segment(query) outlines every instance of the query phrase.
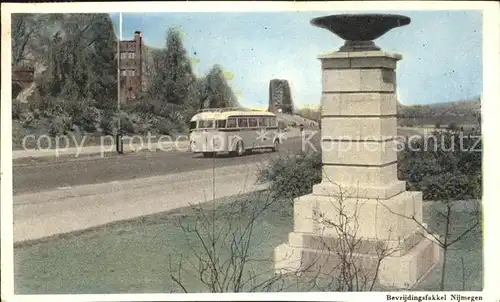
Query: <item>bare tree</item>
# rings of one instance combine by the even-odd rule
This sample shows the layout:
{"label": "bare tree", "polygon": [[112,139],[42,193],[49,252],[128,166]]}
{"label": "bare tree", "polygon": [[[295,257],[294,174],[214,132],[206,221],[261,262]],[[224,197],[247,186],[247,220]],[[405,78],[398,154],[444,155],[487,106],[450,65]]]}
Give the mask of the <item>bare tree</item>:
{"label": "bare tree", "polygon": [[[474,209],[471,213],[471,218],[469,224],[464,231],[460,232],[457,234],[453,234],[453,230],[455,226],[453,222],[454,218],[454,214],[456,214],[454,207],[458,201],[444,201],[445,208],[444,211],[438,211],[436,216],[441,220],[444,229],[438,230],[438,235],[425,224],[416,219],[415,215],[407,216],[400,213],[396,213],[382,203],[379,203],[388,209],[393,214],[404,218],[412,220],[424,231],[422,235],[427,239],[429,235],[439,247],[443,249],[443,258],[441,266],[441,271],[440,290],[443,291],[445,287],[447,258],[450,248],[458,242],[465,238],[468,234],[477,229],[481,221],[481,210],[477,203],[474,203]],[[464,274],[464,280],[465,278],[465,272]]]}
{"label": "bare tree", "polygon": [[316,266],[323,265],[317,269],[321,273],[310,281],[315,283],[321,279],[325,284],[325,279],[330,280],[322,287],[316,284],[316,288],[329,291],[372,291],[377,284],[382,262],[388,257],[401,250],[400,244],[390,245],[391,238],[380,239],[376,238],[365,238],[360,235],[359,210],[367,200],[357,197],[357,192],[349,192],[340,185],[334,183],[338,188],[338,193],[329,197],[333,211],[329,211],[328,216],[314,208],[313,219],[317,226],[316,232],[319,236],[315,248],[326,251],[327,256],[323,260],[317,259],[313,262]]}
{"label": "bare tree", "polygon": [[[331,204],[335,210],[327,216],[315,208],[313,218],[319,229],[312,234],[314,247],[318,252],[316,256],[301,260],[299,264],[275,273],[273,259],[267,255],[255,255],[251,250],[252,245],[264,239],[256,237],[255,226],[262,222],[261,218],[266,215],[272,215],[286,206],[291,207],[289,200],[284,200],[272,193],[272,186],[268,192],[261,192],[252,199],[239,195],[234,202],[217,205],[209,202],[189,207],[194,219],[181,221],[179,225],[187,238],[192,238],[188,243],[189,255],[181,257],[178,263],[170,263],[170,279],[184,292],[190,292],[189,288],[194,280],[210,292],[216,293],[229,292],[281,291],[292,287],[304,290],[337,291],[372,291],[377,284],[379,271],[383,260],[401,248],[390,244],[387,238],[383,240],[363,238],[359,235],[359,209],[363,203],[362,199],[349,197],[342,189],[337,196],[330,196]],[[353,211],[346,205],[352,202],[357,203]],[[286,262],[290,259],[282,259]]]}

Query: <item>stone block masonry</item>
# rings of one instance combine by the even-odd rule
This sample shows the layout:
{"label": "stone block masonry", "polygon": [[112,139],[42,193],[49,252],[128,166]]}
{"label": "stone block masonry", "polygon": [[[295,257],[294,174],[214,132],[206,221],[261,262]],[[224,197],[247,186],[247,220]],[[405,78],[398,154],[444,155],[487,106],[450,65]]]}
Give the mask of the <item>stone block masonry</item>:
{"label": "stone block masonry", "polygon": [[[289,236],[289,242],[275,248],[275,268],[277,273],[303,271],[309,273],[332,275],[343,261],[338,249],[345,244],[346,238],[359,241],[352,259],[363,271],[364,276],[373,277],[378,269],[377,281],[384,286],[400,288],[409,288],[418,282],[442,258],[442,249],[421,229],[422,219],[422,193],[405,191],[405,182],[397,179],[397,161],[396,76],[395,71],[397,63],[402,57],[397,54],[390,54],[383,51],[359,51],[355,52],[335,52],[320,56],[322,71],[322,182],[314,186],[312,194],[299,197],[294,204],[294,230]],[[381,246],[387,255],[381,256]],[[418,223],[406,217],[415,217]]]}

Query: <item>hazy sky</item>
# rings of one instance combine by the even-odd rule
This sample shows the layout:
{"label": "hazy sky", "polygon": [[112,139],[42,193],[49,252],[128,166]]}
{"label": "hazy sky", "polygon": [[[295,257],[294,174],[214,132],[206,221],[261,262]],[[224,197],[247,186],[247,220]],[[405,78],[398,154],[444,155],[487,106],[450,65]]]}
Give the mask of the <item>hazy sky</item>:
{"label": "hazy sky", "polygon": [[[142,31],[147,45],[155,47],[164,47],[166,30],[170,27],[180,26],[186,34],[184,42],[189,55],[200,60],[194,67],[197,73],[203,75],[216,63],[235,75],[230,84],[237,93],[242,104],[248,106],[267,106],[269,80],[276,78],[288,79],[291,85],[295,105],[319,104],[321,93],[321,75],[320,62],[315,58],[320,54],[337,49],[343,44],[342,40],[326,30],[314,27],[309,22],[314,17],[342,12],[327,12],[281,12],[259,13],[159,13],[123,14],[123,39],[130,39],[136,30]],[[482,94],[482,16],[480,11],[392,11],[412,17],[411,23],[407,26],[394,29],[375,41],[377,45],[388,51],[401,53],[404,59],[398,62],[397,76],[399,100],[404,104],[427,104],[465,99]],[[112,14],[113,21],[118,25],[118,14]]]}

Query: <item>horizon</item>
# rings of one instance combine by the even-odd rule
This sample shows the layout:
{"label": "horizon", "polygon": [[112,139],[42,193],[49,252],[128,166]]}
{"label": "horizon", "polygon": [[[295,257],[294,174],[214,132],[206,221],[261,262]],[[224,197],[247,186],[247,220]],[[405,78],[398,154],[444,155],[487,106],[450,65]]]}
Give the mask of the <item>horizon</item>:
{"label": "horizon", "polygon": [[[213,65],[219,64],[234,77],[228,80],[241,105],[248,107],[267,107],[269,81],[274,78],[287,79],[290,84],[294,104],[297,109],[306,105],[319,105],[321,97],[321,68],[317,55],[336,50],[343,44],[343,40],[326,30],[314,27],[308,23],[313,17],[340,12],[268,12],[264,13],[122,13],[123,39],[131,39],[136,30],[142,31],[146,46],[156,48],[164,48],[166,31],[175,26],[182,30],[186,52],[191,59],[194,72],[198,76],[204,76]],[[394,11],[390,13],[407,15],[413,20],[409,25],[393,29],[374,42],[385,51],[401,53],[403,57],[397,66],[398,100],[403,105],[417,105],[436,104],[471,99],[482,94],[482,15],[480,11]],[[119,38],[119,13],[111,13],[111,17]]]}

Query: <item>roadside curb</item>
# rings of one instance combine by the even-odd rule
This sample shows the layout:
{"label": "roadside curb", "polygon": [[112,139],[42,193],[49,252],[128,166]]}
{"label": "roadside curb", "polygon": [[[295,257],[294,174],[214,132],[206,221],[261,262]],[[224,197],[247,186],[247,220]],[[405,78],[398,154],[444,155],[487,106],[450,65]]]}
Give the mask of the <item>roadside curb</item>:
{"label": "roadside curb", "polygon": [[[68,158],[66,157],[78,158],[84,156],[88,156],[104,154],[117,153],[114,145],[101,146],[103,147],[97,146],[87,147],[81,150],[74,148],[63,150],[49,149],[51,150],[12,150],[12,160],[35,158],[46,158],[50,157],[59,158]],[[174,144],[163,144],[160,147],[157,142],[151,146],[138,144],[132,145],[128,144],[124,144],[124,152],[128,154],[131,153],[137,153],[147,151],[151,152],[162,151],[166,152],[175,151],[183,151],[187,152],[189,148],[189,145],[187,141],[177,142],[177,146],[171,146]]]}
{"label": "roadside curb", "polygon": [[[108,145],[104,146],[91,146],[83,148],[79,152],[79,148],[70,148],[57,151],[56,149],[44,150],[12,150],[12,161],[25,159],[47,158],[52,157],[58,159],[67,159],[68,157],[76,159],[81,157],[116,153],[115,145]],[[132,153],[147,152],[156,152],[160,151],[167,152],[176,151],[185,152],[189,152],[189,141],[181,141],[176,143],[163,143],[160,147],[158,143],[154,143],[149,146],[146,144],[136,144],[132,145],[128,144],[124,144],[124,153],[128,154]],[[300,138],[301,134],[295,134],[286,137],[286,139],[291,139]],[[178,146],[172,146],[176,144]]]}
{"label": "roadside curb", "polygon": [[[13,243],[13,248],[19,248],[28,247],[33,245],[46,243],[54,240],[67,239],[76,236],[80,236],[103,230],[123,226],[128,224],[131,225],[136,224],[140,220],[141,225],[156,224],[153,222],[148,223],[148,220],[151,220],[158,216],[169,215],[174,215],[181,210],[193,207],[188,205],[164,211],[149,214],[141,215],[140,216],[113,221],[103,224],[89,227],[83,229],[60,233],[34,239],[21,240]],[[254,191],[248,191],[243,194],[249,194],[268,191],[269,187],[268,183],[256,186]],[[226,198],[229,196],[221,197],[222,198]],[[231,195],[235,197],[239,195]]]}
{"label": "roadside curb", "polygon": [[[205,203],[213,200],[212,195],[217,199],[230,196],[235,196],[265,189],[269,185],[257,183],[258,164],[246,164],[221,168],[216,170],[210,169],[137,179],[93,185],[87,185],[65,188],[37,193],[31,193],[14,196],[14,242],[15,246],[26,244],[47,238],[65,234],[81,233],[82,231],[122,221],[133,220],[141,217],[185,207]],[[215,189],[209,188],[212,183],[218,183]],[[47,210],[47,207],[57,209],[56,211]],[[188,189],[189,185],[193,185],[196,189]],[[165,203],[165,197],[169,202]]]}

